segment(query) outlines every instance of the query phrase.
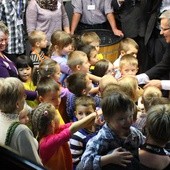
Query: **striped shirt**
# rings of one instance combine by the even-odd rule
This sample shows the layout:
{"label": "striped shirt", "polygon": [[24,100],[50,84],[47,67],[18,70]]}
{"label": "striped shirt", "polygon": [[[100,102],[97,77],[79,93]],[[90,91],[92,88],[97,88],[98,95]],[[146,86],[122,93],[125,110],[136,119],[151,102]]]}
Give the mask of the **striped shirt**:
{"label": "striped shirt", "polygon": [[9,30],[9,37],[8,46],[6,50],[6,53],[11,54],[20,54],[24,53],[25,48],[24,41],[24,23],[23,19],[24,19],[25,12],[27,1],[28,0],[16,0],[18,1],[10,0],[1,0],[0,3],[0,18],[8,28]]}
{"label": "striped shirt", "polygon": [[76,167],[76,166],[79,162],[81,159],[81,157],[84,152],[86,147],[86,143],[87,143],[89,139],[96,135],[96,132],[92,133],[84,129],[82,129],[73,134],[71,138],[70,137],[69,145],[70,143],[70,148],[72,156],[72,160],[73,160],[74,167]]}
{"label": "striped shirt", "polygon": [[37,52],[33,51],[32,52],[30,55],[30,57],[32,61],[34,66],[37,67],[35,66],[39,67],[39,65],[44,59],[45,61],[46,56],[45,58],[45,55],[43,51],[40,51],[40,53],[35,53]]}

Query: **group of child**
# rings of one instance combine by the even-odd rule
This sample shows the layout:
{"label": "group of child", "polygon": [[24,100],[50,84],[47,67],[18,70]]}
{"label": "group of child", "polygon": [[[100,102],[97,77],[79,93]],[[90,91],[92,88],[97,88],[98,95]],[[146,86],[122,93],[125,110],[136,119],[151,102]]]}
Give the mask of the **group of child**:
{"label": "group of child", "polygon": [[[133,39],[127,38],[123,39],[120,43],[120,56],[113,64],[102,56],[99,52],[100,39],[95,32],[85,33],[79,37],[75,38],[63,31],[56,31],[52,34],[51,43],[47,57],[43,51],[47,46],[47,42],[45,34],[40,31],[34,31],[29,34],[29,39],[32,46],[32,51],[30,57],[24,56],[19,56],[16,61],[16,66],[18,70],[20,80],[22,81],[26,90],[30,90],[38,94],[36,99],[26,100],[27,106],[20,113],[20,121],[28,124],[28,116],[31,122],[30,127],[39,143],[39,147],[38,151],[43,165],[48,169],[60,169],[64,170],[79,169],[108,169],[112,167],[117,169],[126,168],[140,168],[145,166],[151,168],[155,168],[153,163],[150,165],[146,158],[143,157],[143,151],[149,157],[150,152],[147,146],[153,145],[153,151],[155,146],[164,148],[170,139],[170,135],[167,129],[170,127],[170,107],[166,104],[170,104],[169,100],[162,97],[161,91],[155,87],[144,89],[140,88],[135,76],[138,71],[138,62],[136,57],[138,50],[138,45]],[[168,158],[166,154],[163,154],[165,163],[162,167],[169,167]],[[25,117],[27,121],[23,121],[23,113],[31,112]],[[158,131],[152,127],[152,121],[154,126],[158,128]],[[141,102],[137,107],[139,97]],[[159,159],[159,152],[158,155],[155,160]],[[139,107],[143,106],[144,111]],[[141,163],[136,163],[138,159]],[[148,110],[153,107],[152,111]],[[160,128],[164,129],[164,133]],[[138,149],[143,146],[140,151]],[[162,104],[159,106],[152,106]],[[158,140],[160,134],[160,140]]]}

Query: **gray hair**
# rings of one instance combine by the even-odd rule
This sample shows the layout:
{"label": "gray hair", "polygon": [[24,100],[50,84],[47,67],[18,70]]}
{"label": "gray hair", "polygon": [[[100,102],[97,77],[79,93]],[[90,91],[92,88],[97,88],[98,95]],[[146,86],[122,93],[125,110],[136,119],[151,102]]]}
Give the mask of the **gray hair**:
{"label": "gray hair", "polygon": [[160,16],[159,19],[164,19],[162,18],[168,19],[168,24],[170,27],[170,10],[168,10],[164,11]]}
{"label": "gray hair", "polygon": [[25,93],[23,84],[22,83],[18,78],[10,77],[6,78],[0,78],[0,110],[5,113],[15,113],[17,109],[16,102],[17,104],[17,101],[21,99],[21,98],[24,94]]}

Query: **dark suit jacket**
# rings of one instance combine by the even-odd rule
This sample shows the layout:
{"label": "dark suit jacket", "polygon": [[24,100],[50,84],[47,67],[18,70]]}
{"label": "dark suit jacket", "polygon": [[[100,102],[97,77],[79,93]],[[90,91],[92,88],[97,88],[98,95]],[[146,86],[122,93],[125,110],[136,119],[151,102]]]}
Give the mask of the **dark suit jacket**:
{"label": "dark suit jacket", "polygon": [[139,0],[141,1],[135,4],[137,5],[133,6],[132,4],[132,0],[125,0],[125,1],[120,8],[118,5],[117,0],[112,0],[112,4],[114,11],[115,16],[118,23],[119,21],[120,25],[120,28],[123,32],[126,38],[127,37],[134,38],[138,36],[143,37],[144,37],[146,28],[146,10],[147,0]]}
{"label": "dark suit jacket", "polygon": [[161,7],[162,0],[148,0],[147,5],[147,27],[145,35],[145,45],[147,44],[149,40],[156,25],[156,23],[159,17],[160,5]]}
{"label": "dark suit jacket", "polygon": [[163,57],[160,63],[159,63],[147,71],[145,72],[148,76],[150,79],[161,79],[161,77],[165,74],[166,74],[170,72],[170,44],[168,44],[164,55],[163,56]]}

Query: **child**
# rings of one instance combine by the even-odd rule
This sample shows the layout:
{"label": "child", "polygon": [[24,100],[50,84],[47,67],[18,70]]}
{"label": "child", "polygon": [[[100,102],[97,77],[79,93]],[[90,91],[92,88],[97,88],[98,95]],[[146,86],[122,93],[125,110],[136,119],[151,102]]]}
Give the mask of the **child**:
{"label": "child", "polygon": [[45,77],[41,78],[37,85],[38,98],[41,104],[42,103],[47,102],[53,104],[53,105],[55,108],[58,115],[60,121],[60,125],[65,124],[62,117],[59,112],[58,110],[59,108],[60,102],[61,104],[60,91],[60,87],[56,81],[50,77]]}
{"label": "child", "polygon": [[94,70],[96,62],[98,61],[97,55],[97,51],[95,47],[91,45],[83,45],[85,46],[81,46],[78,50],[85,52],[87,54],[88,60],[90,64],[90,72]]}
{"label": "child", "polygon": [[[71,121],[76,121],[77,119],[74,114],[75,108],[75,102],[76,98],[85,95],[89,95],[89,91],[91,90],[92,86],[92,82],[89,78],[87,74],[81,72],[77,72],[72,74],[68,77],[66,83],[67,81],[67,87],[71,93],[68,94],[67,97],[66,105],[67,113]],[[99,107],[100,105],[100,98],[96,97],[94,97],[94,99],[96,103],[96,107]]]}
{"label": "child", "polygon": [[[72,135],[69,142],[70,142],[70,149],[72,156],[74,168],[75,170],[77,165],[80,162],[81,158],[82,155],[86,147],[86,144],[90,138],[94,136],[96,133],[94,127],[95,126],[90,126],[83,129],[81,129]],[[95,112],[96,108],[95,106],[95,102],[92,97],[88,96],[81,96],[83,97],[78,97],[75,102],[75,115],[78,121],[79,120],[80,120],[92,113]]]}
{"label": "child", "polygon": [[106,87],[111,84],[117,84],[118,83],[116,79],[111,75],[110,74],[108,75],[104,75],[99,82],[99,87],[100,97]]}
{"label": "child", "polygon": [[89,64],[87,54],[81,51],[74,51],[70,53],[67,63],[71,70],[74,72],[80,71],[84,73],[88,73],[89,72],[90,62]]}
{"label": "child", "polygon": [[55,61],[49,58],[49,59],[44,60],[42,63],[40,63],[38,70],[36,68],[33,75],[34,80],[34,84],[37,84],[40,79],[45,77],[49,77],[53,78],[56,82],[60,82],[59,81],[61,75],[60,68],[59,64]]}
{"label": "child", "polygon": [[126,76],[121,78],[121,79],[118,80],[118,85],[119,83],[120,87],[125,94],[131,98],[131,100],[134,100],[132,101],[137,102],[140,96],[142,96],[143,92],[143,89],[139,87],[138,86],[138,82],[136,78],[131,76],[126,75]]}
{"label": "child", "polygon": [[43,49],[47,47],[47,41],[48,43],[46,35],[44,32],[37,30],[32,31],[29,35],[29,41],[32,47],[32,51],[30,55],[31,61],[32,59],[33,64],[35,67],[39,67],[39,64],[44,60],[47,58],[42,50]]}
{"label": "child", "polygon": [[71,170],[72,168],[72,159],[70,151],[68,144],[68,142],[72,134],[76,132],[78,130],[89,126],[92,125],[97,114],[94,112],[89,115],[81,120],[78,121],[73,123],[70,123],[60,126],[59,122],[59,118],[55,108],[52,104],[46,103],[39,105],[33,112],[32,118],[33,128],[37,129],[39,141],[39,153],[42,160],[44,166],[49,169],[54,170],[59,170],[57,169],[66,170]]}
{"label": "child", "polygon": [[137,57],[137,55],[139,47],[138,45],[133,39],[129,38],[123,38],[125,39],[121,40],[119,48],[120,56],[119,55],[118,59],[115,60],[113,64],[115,71],[115,76],[117,79],[121,77],[120,70],[119,72],[120,68],[120,60],[124,55],[129,54],[134,55],[132,56]]}
{"label": "child", "polygon": [[70,35],[64,31],[56,31],[52,34],[51,38],[51,42],[50,53],[51,59],[55,60],[60,66],[61,72],[62,74],[60,78],[60,83],[63,84],[66,77],[70,74],[71,74],[71,70],[67,64],[68,54],[72,51],[73,51],[72,43],[72,39],[71,35]]}
{"label": "child", "polygon": [[160,89],[154,86],[150,86],[146,88],[145,88],[143,92],[142,98],[142,102],[144,105],[145,112],[147,112],[149,109],[151,105],[150,104],[149,99],[150,101],[154,98],[161,98],[162,97],[162,93]]}
{"label": "child", "polygon": [[[141,104],[143,104],[143,112],[141,112],[142,107],[140,104],[140,109],[138,104],[139,111],[137,117],[137,119],[133,125],[135,127],[144,133],[144,129],[146,121],[147,114],[146,114],[149,109],[152,105],[156,105],[156,101],[161,104],[162,102],[164,103],[165,101],[162,101],[165,99],[161,99],[162,95],[162,94],[161,90],[156,87],[152,86],[148,86],[150,87],[145,88],[141,97]],[[139,100],[138,103],[139,105]]]}
{"label": "child", "polygon": [[70,68],[74,74],[74,72],[82,72],[88,74],[89,78],[94,81],[97,82],[101,79],[100,77],[96,76],[93,75],[89,73],[90,62],[89,64],[87,54],[81,51],[76,51],[78,50],[74,51],[69,54],[68,61],[67,63]]}
{"label": "child", "polygon": [[120,60],[120,64],[119,68],[120,70],[121,76],[132,75],[132,76],[136,76],[136,74],[138,71],[138,61],[136,57],[135,57],[131,54],[127,54],[123,56],[122,56]]}
{"label": "child", "polygon": [[[131,162],[132,156],[131,152],[135,154],[139,146],[144,143],[144,137],[141,132],[131,126],[133,121],[134,103],[122,92],[113,92],[112,94],[103,98],[102,103],[102,109],[105,122],[104,126],[99,130],[98,134],[89,140],[86,146],[86,149],[81,159],[81,163],[84,170],[89,169],[100,169],[105,166],[109,164],[115,164],[120,165],[126,167]],[[109,153],[107,152],[114,150],[113,152]]]}
{"label": "child", "polygon": [[108,85],[104,87],[103,91],[101,91],[101,98],[103,98],[113,93],[114,92],[121,91],[120,86],[118,83],[108,83],[110,84],[106,84]]}
{"label": "child", "polygon": [[136,41],[130,38],[123,38],[125,39],[121,40],[120,44],[119,49],[120,56],[115,60],[113,64],[115,69],[118,69],[120,64],[120,60],[122,57],[123,56],[126,54],[131,54],[135,57],[137,57],[137,55],[139,47],[137,43],[135,42]]}
{"label": "child", "polygon": [[121,90],[135,103],[135,107],[136,109],[133,116],[134,123],[137,119],[138,112],[137,105],[138,104],[136,104],[141,96],[142,96],[143,92],[143,89],[138,86],[138,82],[136,78],[131,76],[126,75],[128,76],[122,77],[122,78],[118,80],[118,84],[119,84]]}
{"label": "child", "polygon": [[165,104],[161,105],[153,106],[147,113],[146,127],[147,135],[145,144],[141,147],[139,151],[140,169],[162,169],[166,170],[170,169],[170,160],[169,156],[170,154],[165,148],[166,144],[170,141],[170,130],[169,132],[170,126],[170,105]]}
{"label": "child", "polygon": [[109,60],[103,59],[101,61],[100,59],[97,63],[96,61],[95,67],[92,73],[95,75],[99,77],[103,77],[104,75],[108,75],[109,74],[114,76],[114,70],[113,65]]}
{"label": "child", "polygon": [[[22,55],[17,57],[15,62],[17,70],[18,70],[18,75],[21,81],[23,82],[25,90],[34,91],[35,93],[36,87],[33,83],[32,78],[32,77],[34,66],[32,61],[29,56]],[[36,99],[34,100],[26,100],[26,103],[32,108],[36,107],[38,105],[38,101]]]}
{"label": "child", "polygon": [[39,67],[39,72],[35,71],[36,74],[34,74],[34,82],[37,83],[40,79],[45,77],[49,77],[53,78],[56,82],[57,83],[59,84],[61,92],[60,97],[61,95],[61,104],[59,106],[59,111],[63,117],[65,121],[66,122],[70,121],[69,120],[66,115],[66,101],[67,95],[69,91],[68,89],[63,87],[59,82],[60,76],[61,75],[60,68],[59,64],[55,61],[49,58],[50,59],[47,59],[42,62]]}
{"label": "child", "polygon": [[97,55],[98,60],[104,59],[103,55],[100,53],[99,54],[101,40],[99,36],[98,36],[96,32],[86,32],[82,34],[80,40],[81,38],[81,42],[86,45],[91,45],[95,47],[97,51],[98,54]]}
{"label": "child", "polygon": [[29,116],[30,118],[29,114],[31,113],[32,109],[33,108],[30,108],[25,102],[23,110],[20,111],[19,115],[19,119],[20,123],[27,125],[28,125],[30,119]]}
{"label": "child", "polygon": [[14,78],[10,77],[5,79],[1,78],[0,81],[0,111],[0,126],[1,124],[0,133],[0,141],[1,145],[5,145],[8,146],[19,153],[20,155],[21,156],[34,162],[40,164],[42,164],[37,151],[38,151],[38,146],[36,141],[34,137],[33,136],[32,132],[26,125],[22,124],[19,123],[19,116],[18,118],[20,111],[24,108],[25,98],[26,98],[25,91],[24,87],[21,81],[17,78]]}

